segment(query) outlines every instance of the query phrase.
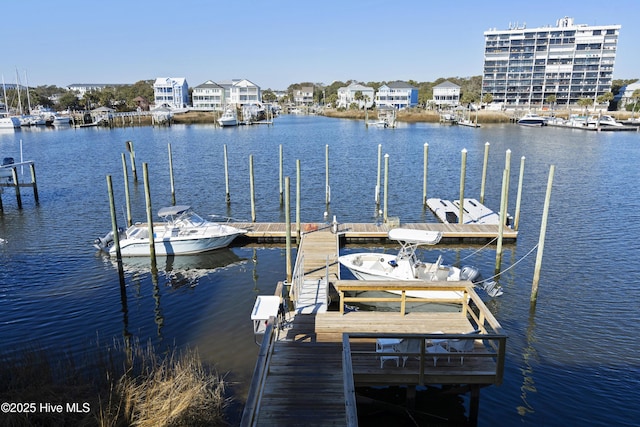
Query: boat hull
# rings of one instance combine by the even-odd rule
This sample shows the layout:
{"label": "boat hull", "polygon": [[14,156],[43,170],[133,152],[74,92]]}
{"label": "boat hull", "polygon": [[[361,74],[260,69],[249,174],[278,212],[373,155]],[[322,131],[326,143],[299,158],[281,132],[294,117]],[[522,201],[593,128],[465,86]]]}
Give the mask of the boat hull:
{"label": "boat hull", "polygon": [[[375,253],[358,253],[339,256],[339,263],[349,270],[358,280],[369,281],[457,281],[461,280],[459,268],[442,265],[438,262],[434,263],[421,263],[413,268],[405,259],[397,263],[395,255]],[[406,292],[406,296],[417,298],[444,299],[458,299],[463,297],[463,292],[457,291],[424,291],[415,290]],[[387,291],[394,294],[401,294],[401,291]]]}
{"label": "boat hull", "polygon": [[[217,237],[186,239],[167,238],[154,240],[154,246],[156,255],[160,256],[173,255],[192,255],[226,247],[238,236],[243,233],[238,233]],[[150,256],[150,243],[149,239],[125,239],[120,242],[121,256]],[[112,246],[109,251],[110,256],[115,256],[116,252],[115,246]]]}

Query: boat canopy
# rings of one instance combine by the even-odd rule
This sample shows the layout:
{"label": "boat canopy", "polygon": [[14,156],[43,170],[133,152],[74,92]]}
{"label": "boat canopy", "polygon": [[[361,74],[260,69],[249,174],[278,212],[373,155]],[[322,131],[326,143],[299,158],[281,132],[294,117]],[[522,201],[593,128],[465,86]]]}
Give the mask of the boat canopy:
{"label": "boat canopy", "polygon": [[392,240],[402,241],[410,244],[417,245],[423,244],[430,245],[435,245],[442,239],[442,233],[437,231],[419,230],[399,228],[396,228],[389,231],[388,238]]}
{"label": "boat canopy", "polygon": [[183,213],[191,208],[189,205],[175,205],[177,206],[162,207],[158,212],[158,216],[163,217],[169,216],[172,215],[179,215]]}

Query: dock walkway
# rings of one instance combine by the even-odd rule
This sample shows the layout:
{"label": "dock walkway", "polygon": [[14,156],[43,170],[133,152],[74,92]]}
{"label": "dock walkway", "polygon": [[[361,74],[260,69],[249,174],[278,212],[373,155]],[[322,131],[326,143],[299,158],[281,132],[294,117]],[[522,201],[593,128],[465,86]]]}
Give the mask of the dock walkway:
{"label": "dock walkway", "polygon": [[[486,241],[497,238],[499,234],[499,225],[485,224],[455,224],[433,223],[404,223],[399,226],[403,228],[430,231],[439,231],[443,233],[442,242],[479,241]],[[386,224],[366,223],[340,223],[339,228],[339,235],[347,242],[386,239],[389,231],[392,227]],[[243,238],[263,243],[268,242],[284,242],[286,237],[286,223],[242,223],[238,222],[232,224],[239,228],[247,229],[248,233]],[[311,229],[317,230],[323,234],[334,235],[329,232],[330,225],[322,223],[303,223],[300,230]],[[505,227],[503,231],[503,238],[507,240],[517,240],[518,231]],[[292,232],[295,236],[295,224],[292,224]]]}
{"label": "dock walkway", "polygon": [[[382,282],[340,281],[338,259],[340,239],[346,235],[352,238],[386,238],[388,227],[371,224],[341,224],[339,232],[334,234],[329,227],[305,227],[314,231],[303,233],[299,245],[290,297],[294,308],[286,311],[278,322],[273,316],[268,322],[242,419],[241,426],[270,426],[293,425],[322,426],[357,426],[355,387],[362,386],[449,384],[464,384],[479,393],[479,388],[502,382],[506,339],[499,325],[474,291],[471,282],[423,283],[426,288],[448,286],[453,290],[465,292],[458,302],[460,309],[446,312],[418,312],[411,309],[413,303],[423,303],[429,300],[412,298],[402,302],[401,312],[366,311],[343,313],[329,310],[317,299],[313,303],[303,302],[302,306],[311,306],[310,310],[296,310],[296,298],[303,293],[296,289],[296,282],[314,285],[317,296],[321,287],[348,287],[349,282],[357,282],[358,287],[379,289]],[[472,353],[432,354],[425,344],[437,338],[443,341],[461,338],[474,341]],[[383,339],[413,339],[424,343],[418,348],[405,354],[380,352],[376,343]],[[406,224],[403,228],[448,230],[452,233],[490,233],[495,226],[473,226],[475,230],[450,224]],[[284,235],[285,230],[276,224],[252,224],[250,239],[261,237],[272,239],[280,232]],[[473,397],[470,404],[471,419],[477,416],[477,399]],[[381,363],[381,356],[390,356],[391,362]],[[476,306],[477,313],[467,305],[471,299]],[[463,336],[478,329],[482,335]],[[282,295],[283,284],[279,283],[276,295]],[[409,288],[419,286],[418,282],[406,282]],[[403,287],[402,283],[393,282],[395,287]]]}

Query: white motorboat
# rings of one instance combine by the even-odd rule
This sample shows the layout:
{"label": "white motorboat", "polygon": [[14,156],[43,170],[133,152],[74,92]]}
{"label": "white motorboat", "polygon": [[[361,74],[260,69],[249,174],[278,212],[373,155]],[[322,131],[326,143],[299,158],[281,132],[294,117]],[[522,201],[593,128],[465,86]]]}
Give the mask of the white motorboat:
{"label": "white motorboat", "polygon": [[523,117],[519,119],[517,123],[524,126],[546,126],[548,118],[541,116],[534,113],[526,113]]}
{"label": "white motorboat", "polygon": [[[338,260],[340,264],[347,268],[358,280],[383,281],[455,281],[468,280],[480,285],[491,297],[502,295],[503,291],[494,281],[478,282],[480,275],[477,268],[470,266],[465,266],[461,268],[442,264],[442,256],[432,263],[422,261],[418,259],[415,252],[420,245],[435,245],[441,240],[442,232],[397,228],[389,231],[388,238],[399,242],[401,247],[397,255],[378,253],[357,253],[340,256]],[[456,291],[407,291],[406,296],[413,297],[440,299],[462,298],[462,292]],[[389,291],[395,293],[399,292]]]}
{"label": "white motorboat", "polygon": [[225,110],[222,115],[218,120],[218,122],[221,127],[230,126],[237,126],[238,124],[237,112],[234,106],[228,106]]}
{"label": "white motorboat", "polygon": [[13,129],[20,128],[21,124],[20,120],[18,117],[10,116],[2,115],[4,116],[0,116],[0,129]]}
{"label": "white motorboat", "polygon": [[11,184],[13,181],[13,167],[15,167],[15,163],[14,158],[10,157],[4,157],[2,163],[0,166],[0,184]]}
{"label": "white motorboat", "polygon": [[600,116],[593,116],[588,119],[587,124],[589,126],[597,127],[600,126],[604,126],[623,127],[624,125],[618,122],[612,117],[608,115],[602,115]]}
{"label": "white motorboat", "polygon": [[[228,246],[237,237],[247,232],[230,225],[206,220],[196,214],[188,204],[161,208],[158,213],[164,223],[153,224],[154,244],[155,252],[157,256],[172,255],[185,255],[196,254]],[[136,223],[127,229],[119,231],[118,237],[122,256],[150,256],[150,247],[149,228],[147,223]],[[104,237],[95,239],[94,246],[114,257],[116,253],[113,232],[109,232]]]}

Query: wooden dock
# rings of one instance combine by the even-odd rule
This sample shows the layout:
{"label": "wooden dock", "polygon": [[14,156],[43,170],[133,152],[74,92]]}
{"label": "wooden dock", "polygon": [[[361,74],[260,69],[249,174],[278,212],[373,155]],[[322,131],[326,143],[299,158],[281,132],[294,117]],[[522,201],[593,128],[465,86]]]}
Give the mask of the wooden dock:
{"label": "wooden dock", "polygon": [[[465,242],[483,242],[493,240],[499,236],[499,225],[475,224],[414,223],[402,223],[400,227],[410,229],[443,232],[442,243]],[[347,242],[386,240],[389,230],[393,227],[388,224],[362,223],[341,223],[338,230],[340,238]],[[247,229],[248,233],[240,239],[265,243],[272,242],[284,242],[286,238],[286,223],[242,223],[238,222],[232,224],[239,228]],[[330,236],[330,225],[325,223],[304,223],[300,225],[301,234],[307,230],[326,231]],[[503,240],[516,240],[518,232],[506,226],[503,231]],[[296,225],[292,223],[292,232],[295,240],[296,230]]]}
{"label": "wooden dock", "polygon": [[[332,233],[330,227],[311,224],[301,236],[292,284],[279,283],[275,294],[283,297],[282,310],[268,319],[241,425],[248,426],[308,425],[313,426],[357,426],[355,387],[402,385],[412,390],[418,385],[462,385],[471,391],[470,418],[472,425],[477,417],[480,387],[502,383],[506,338],[499,324],[475,292],[470,282],[392,282],[388,285],[396,289],[440,289],[444,287],[463,293],[461,299],[449,303],[457,303],[460,308],[441,312],[420,312],[412,310],[413,304],[425,304],[429,299],[397,297],[401,309],[395,312],[361,311],[344,313],[317,307],[308,311],[296,310],[296,280],[315,284],[316,288],[331,287],[340,297],[339,306],[344,307],[345,289],[380,290],[384,282],[344,281],[339,279],[338,251],[341,237],[350,233],[351,238],[385,238],[389,227],[370,224],[341,224],[338,233]],[[473,339],[473,351],[466,353],[433,354],[426,344],[435,340],[442,341]],[[375,343],[385,339],[418,340],[422,345],[402,354],[380,352]],[[490,233],[488,226],[459,226],[448,224],[407,224],[403,228],[428,229],[448,229],[450,233]],[[285,232],[281,224],[254,224],[250,237],[272,239]],[[381,364],[381,356],[390,356],[390,361]],[[348,301],[358,301],[357,294]],[[479,335],[464,335],[474,331]],[[469,302],[476,306],[472,311]],[[364,298],[369,304],[373,299]]]}

